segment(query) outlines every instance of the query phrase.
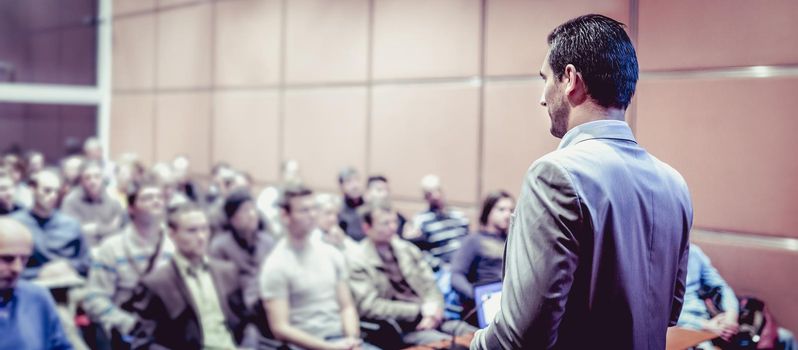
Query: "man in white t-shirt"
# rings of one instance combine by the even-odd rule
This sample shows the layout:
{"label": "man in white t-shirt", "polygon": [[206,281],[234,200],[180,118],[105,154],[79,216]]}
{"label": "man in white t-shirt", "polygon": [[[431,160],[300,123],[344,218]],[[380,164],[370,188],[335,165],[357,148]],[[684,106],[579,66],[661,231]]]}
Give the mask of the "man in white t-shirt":
{"label": "man in white t-shirt", "polygon": [[357,349],[372,348],[360,340],[359,319],[347,282],[348,276],[343,256],[333,247],[317,239],[312,239],[311,234],[316,226],[317,205],[311,189],[300,186],[285,189],[280,203],[286,234],[277,244],[263,265],[260,277],[261,295],[272,332],[277,339],[296,347],[312,349]]}

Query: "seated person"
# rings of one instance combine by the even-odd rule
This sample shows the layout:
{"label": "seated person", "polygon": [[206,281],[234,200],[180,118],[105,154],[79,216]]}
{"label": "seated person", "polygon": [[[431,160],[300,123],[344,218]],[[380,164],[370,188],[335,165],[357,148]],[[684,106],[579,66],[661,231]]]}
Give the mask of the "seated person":
{"label": "seated person", "polygon": [[[390,201],[391,191],[387,177],[380,175],[373,175],[368,177],[366,191],[363,197],[365,202],[365,203]],[[411,232],[418,229],[412,225],[406,225],[407,221],[406,217],[397,211],[397,217],[398,221],[397,232],[400,236],[418,236],[418,232]]]}
{"label": "seated person", "polygon": [[427,175],[422,180],[422,190],[429,207],[427,211],[417,214],[414,219],[414,224],[420,234],[419,237],[405,236],[405,238],[416,244],[420,248],[445,263],[449,263],[453,254],[460,246],[460,240],[468,234],[469,220],[462,212],[449,208],[438,177],[434,175]]}
{"label": "seated person", "polygon": [[396,236],[397,220],[396,212],[385,202],[368,204],[363,208],[362,217],[364,229],[367,238],[360,242],[360,255],[350,258],[350,284],[357,308],[362,317],[374,320],[395,320],[402,331],[402,341],[407,345],[418,345],[451,338],[452,330],[459,328],[466,332],[474,332],[474,328],[455,321],[443,323],[444,299],[436,284],[432,270],[426,262],[420,250],[412,244]]}
{"label": "seated person", "polygon": [[119,202],[111,198],[106,189],[106,185],[101,164],[97,162],[89,161],[83,163],[80,170],[79,181],[80,186],[73,189],[64,199],[62,205],[62,212],[78,220],[81,224],[81,229],[87,243],[91,247],[97,247],[105,237],[118,232],[126,220],[124,211]]}
{"label": "seated person", "polygon": [[142,277],[148,274],[160,265],[168,263],[174,253],[174,246],[164,230],[165,214],[165,197],[160,187],[153,182],[144,182],[135,185],[127,197],[130,224],[118,234],[108,237],[97,247],[95,259],[89,271],[88,280],[86,287],[87,293],[82,304],[84,309],[94,322],[98,323],[111,337],[115,345],[132,331],[137,319],[126,304],[131,298]]}
{"label": "seated person", "polygon": [[302,186],[286,187],[280,201],[286,235],[280,240],[264,263],[261,273],[261,295],[272,333],[277,339],[289,344],[291,348],[322,349],[347,349],[370,348],[360,339],[359,318],[351,298],[344,258],[335,248],[317,239],[313,239],[311,234],[316,226],[316,203],[312,191]]}
{"label": "seated person", "polygon": [[363,195],[362,180],[359,172],[354,167],[345,167],[339,172],[338,179],[339,187],[344,199],[344,204],[339,214],[339,225],[350,237],[356,241],[362,240],[365,236],[362,230],[358,208],[363,205],[364,201]]}
{"label": "seated person", "polygon": [[32,209],[16,211],[11,217],[21,222],[33,235],[34,244],[33,253],[22,275],[24,279],[33,279],[37,277],[41,269],[46,269],[49,263],[54,263],[59,260],[65,260],[81,276],[87,276],[90,263],[90,256],[88,248],[83,236],[79,222],[75,219],[57,210],[58,194],[62,184],[60,176],[52,170],[43,170],[32,177],[31,184],[34,194],[34,203]]}
{"label": "seated person", "polygon": [[[678,321],[677,326],[715,333],[725,341],[731,340],[738,330],[738,320],[739,304],[734,292],[711,264],[709,259],[697,245],[691,243],[689,251],[688,266],[683,306]],[[711,288],[716,287],[720,288],[722,313],[711,318],[706,303],[699,295],[699,291],[707,287]],[[798,348],[792,333],[785,329],[779,328],[777,349],[789,350]]]}
{"label": "seated person", "polygon": [[[235,190],[226,197],[223,208],[227,223],[226,230],[212,237],[208,254],[217,259],[230,261],[236,266],[241,284],[243,288],[245,305],[253,312],[260,312],[262,308],[260,301],[260,296],[258,279],[261,266],[275,245],[275,241],[271,234],[264,229],[265,225],[260,217],[254,200],[246,190]],[[253,345],[257,338],[257,332],[248,331],[246,345]]]}
{"label": "seated person", "polygon": [[210,227],[206,214],[195,204],[186,202],[170,210],[167,221],[169,237],[177,249],[170,263],[162,265],[143,277],[131,303],[140,320],[133,332],[132,348],[209,349],[235,349],[242,339],[244,328],[253,319],[244,306],[242,288],[236,267],[229,262],[208,258],[206,254],[207,243],[210,233]]}
{"label": "seated person", "polygon": [[7,218],[0,218],[0,349],[24,349],[29,350],[72,349],[72,345],[68,341],[59,319],[53,299],[49,291],[28,281],[18,280],[31,254],[33,247],[33,238],[28,229],[17,221]]}
{"label": "seated person", "polygon": [[323,241],[335,247],[347,258],[357,247],[357,243],[349,236],[341,228],[338,224],[338,216],[340,212],[342,202],[340,198],[334,195],[328,194],[317,194],[316,199],[319,210],[319,215],[317,221],[317,231]]}
{"label": "seated person", "polygon": [[459,294],[466,313],[474,307],[474,286],[483,284],[500,281],[502,277],[504,247],[511,217],[514,207],[513,197],[505,191],[496,191],[487,195],[484,202],[480,217],[481,231],[471,234],[464,239],[461,247],[454,255],[451,266],[452,276],[452,286]]}

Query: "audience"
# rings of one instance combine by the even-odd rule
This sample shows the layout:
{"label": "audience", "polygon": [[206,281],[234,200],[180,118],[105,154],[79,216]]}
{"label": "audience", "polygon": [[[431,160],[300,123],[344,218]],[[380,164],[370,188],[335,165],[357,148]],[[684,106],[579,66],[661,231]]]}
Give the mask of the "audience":
{"label": "audience", "polygon": [[280,205],[282,209],[286,234],[277,244],[264,263],[261,273],[261,294],[271,330],[277,339],[297,347],[311,349],[354,349],[371,347],[360,340],[359,318],[348,287],[348,275],[343,256],[333,247],[317,239],[312,239],[311,234],[316,227],[317,206],[312,191],[300,185],[284,189]]}
{"label": "audience", "polygon": [[174,349],[235,349],[242,339],[244,328],[251,319],[243,301],[242,288],[235,265],[230,262],[208,258],[206,251],[210,230],[207,215],[194,203],[183,203],[170,211],[168,218],[169,236],[177,249],[169,264],[164,264],[142,278],[132,304],[140,319],[134,331],[133,349],[159,347]]}
{"label": "audience", "polygon": [[450,334],[456,325],[456,321],[443,323],[444,309],[443,295],[437,286],[433,272],[426,263],[420,250],[412,244],[403,240],[396,236],[397,220],[396,212],[385,202],[375,202],[365,206],[362,213],[363,223],[367,238],[361,241],[359,255],[351,259],[351,272],[350,285],[360,315],[368,319],[381,320],[393,320],[397,322],[402,332],[402,341],[408,345],[424,344],[450,338]]}
{"label": "audience", "polygon": [[[724,342],[719,343],[723,349],[733,349],[738,348],[729,343],[740,329],[738,324],[739,310],[739,304],[735,293],[712,265],[709,258],[705,254],[697,245],[691,244],[689,250],[688,267],[683,305],[677,326],[711,332],[717,334]],[[794,336],[790,331],[778,327],[777,334],[777,344],[773,344],[775,349],[786,350],[798,349]],[[716,289],[720,293],[719,314],[712,315],[705,300],[701,295],[707,290]],[[704,345],[711,348],[709,344]]]}
{"label": "audience", "polygon": [[40,271],[56,264],[67,262],[72,269],[82,276],[86,276],[90,262],[89,250],[78,221],[58,210],[56,206],[58,199],[58,192],[62,184],[61,179],[55,171],[45,169],[34,175],[30,182],[34,193],[34,203],[32,208],[15,212],[11,216],[26,226],[33,236],[34,244],[33,253],[22,276],[27,279],[36,278]]}
{"label": "audience", "polygon": [[113,200],[108,194],[105,181],[100,163],[93,161],[88,161],[83,164],[79,173],[79,182],[80,186],[75,188],[62,200],[62,212],[76,219],[81,223],[81,228],[85,240],[90,247],[96,247],[105,238],[111,234],[118,232],[126,220],[124,210],[118,201]]}
{"label": "audience", "polygon": [[419,237],[405,237],[413,242],[423,250],[428,252],[434,257],[441,260],[445,263],[449,262],[453,253],[460,247],[460,239],[468,233],[469,220],[462,212],[448,207],[446,201],[439,178],[435,175],[427,175],[422,180],[421,185],[424,197],[429,207],[427,211],[417,214],[414,219],[414,224],[419,230]]}
{"label": "audience", "polygon": [[[120,159],[115,165],[103,159],[99,140],[86,140],[82,155],[70,155],[60,161],[60,172],[47,168],[42,153],[17,151],[3,156],[0,166],[0,319],[0,348],[39,349],[70,349],[84,346],[76,327],[74,314],[59,315],[64,296],[41,288],[70,280],[69,302],[79,301],[89,320],[110,339],[109,344],[87,342],[95,348],[142,348],[213,349],[259,348],[271,337],[287,349],[369,349],[375,347],[361,340],[360,319],[395,326],[399,339],[380,345],[389,348],[418,345],[450,339],[452,333],[465,334],[476,330],[470,325],[445,318],[458,316],[445,306],[459,300],[464,314],[475,308],[474,287],[502,279],[504,246],[516,202],[505,190],[489,193],[482,204],[477,231],[468,235],[469,219],[461,212],[448,206],[439,177],[428,174],[420,182],[428,209],[409,221],[390,206],[390,183],[384,175],[371,175],[364,184],[358,171],[348,166],[337,175],[342,196],[314,193],[302,185],[296,160],[282,163],[280,182],[259,188],[250,175],[223,162],[215,165],[208,183],[191,176],[189,160],[184,155],[146,170],[133,156]],[[723,348],[740,332],[738,299],[697,246],[691,246],[684,305],[678,325],[717,333]],[[711,288],[720,291],[720,313],[716,315],[699,295]],[[791,332],[779,328],[777,349],[797,349]],[[76,281],[89,274],[84,288],[75,288]]]}
{"label": "audience", "polygon": [[[481,227],[479,232],[471,234],[464,239],[461,248],[454,254],[451,266],[452,275],[451,280],[452,286],[459,294],[464,305],[473,307],[475,286],[492,282],[501,281],[502,276],[504,247],[511,217],[514,207],[513,197],[505,191],[496,191],[487,195],[483,204],[479,220]],[[463,312],[469,312],[469,308]]]}
{"label": "audience", "polygon": [[360,206],[364,204],[362,180],[357,170],[351,167],[346,167],[339,172],[338,181],[344,201],[344,205],[339,215],[339,223],[341,227],[350,237],[356,241],[362,240],[365,236],[362,230],[360,217],[357,211]]}
{"label": "audience", "polygon": [[24,280],[19,280],[33,249],[33,237],[27,228],[18,222],[7,217],[2,217],[0,221],[0,349],[50,350],[73,349],[62,328],[53,299],[48,290]]}
{"label": "audience", "polygon": [[171,241],[166,235],[164,227],[165,199],[161,188],[153,182],[142,182],[134,187],[128,196],[130,223],[119,234],[108,237],[98,247],[88,276],[87,293],[83,301],[83,307],[86,312],[111,338],[113,349],[123,347],[123,339],[129,336],[137,320],[129,303],[140,280],[157,267],[168,262],[175,250]]}

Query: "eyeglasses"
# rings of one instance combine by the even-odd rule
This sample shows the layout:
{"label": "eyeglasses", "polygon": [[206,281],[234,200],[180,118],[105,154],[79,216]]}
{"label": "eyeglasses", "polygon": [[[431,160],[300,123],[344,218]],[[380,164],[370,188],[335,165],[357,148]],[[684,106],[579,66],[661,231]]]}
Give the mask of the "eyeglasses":
{"label": "eyeglasses", "polygon": [[4,254],[0,254],[0,262],[2,262],[6,264],[13,264],[18,258],[20,261],[21,265],[26,265],[29,259],[30,259],[30,255],[22,255]]}

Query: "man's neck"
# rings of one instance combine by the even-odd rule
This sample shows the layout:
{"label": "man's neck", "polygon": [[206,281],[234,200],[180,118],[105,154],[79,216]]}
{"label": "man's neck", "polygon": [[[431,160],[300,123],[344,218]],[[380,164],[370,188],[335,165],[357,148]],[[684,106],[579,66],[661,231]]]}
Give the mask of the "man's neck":
{"label": "man's neck", "polygon": [[289,232],[288,237],[289,242],[292,247],[296,249],[301,250],[305,248],[309,239],[310,233],[302,234],[297,234]]}
{"label": "man's neck", "polygon": [[155,222],[151,222],[143,220],[134,220],[133,223],[135,229],[144,242],[152,242],[156,241],[161,233],[161,227],[159,223]]}
{"label": "man's neck", "polygon": [[34,206],[31,210],[32,213],[37,216],[41,218],[49,218],[53,215],[55,210],[53,209],[47,209],[34,205]]}
{"label": "man's neck", "polygon": [[625,121],[625,109],[615,108],[605,108],[589,102],[573,108],[569,117],[568,128],[569,131],[578,126],[587,123],[600,120],[612,120]]}

